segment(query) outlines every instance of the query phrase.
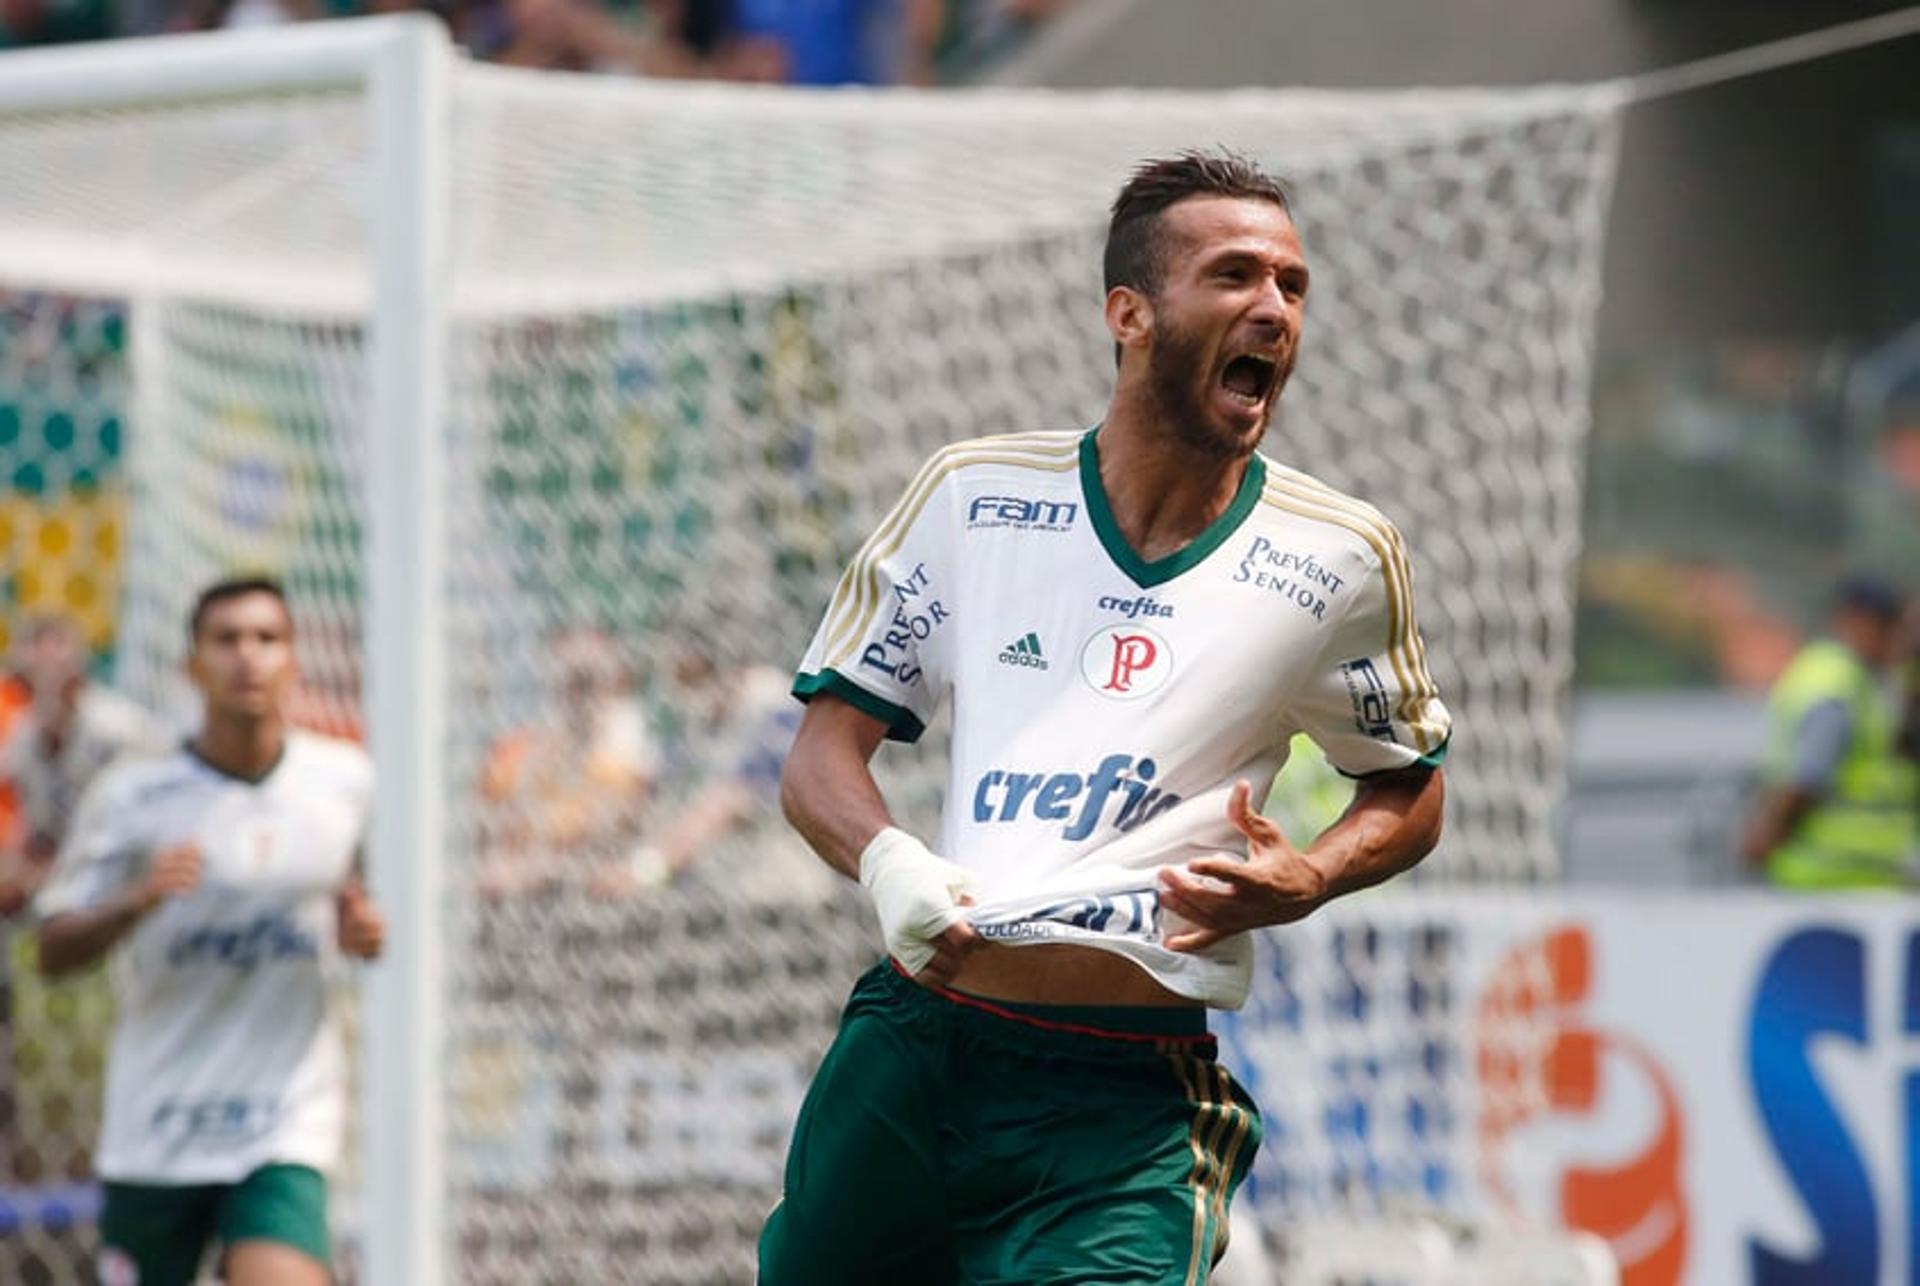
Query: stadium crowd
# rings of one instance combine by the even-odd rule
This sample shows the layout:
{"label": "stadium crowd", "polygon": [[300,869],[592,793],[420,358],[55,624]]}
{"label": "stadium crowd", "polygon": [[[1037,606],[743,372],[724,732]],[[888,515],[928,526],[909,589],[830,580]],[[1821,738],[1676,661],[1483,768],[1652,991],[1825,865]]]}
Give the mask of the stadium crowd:
{"label": "stadium crowd", "polygon": [[1018,43],[1074,0],[0,0],[0,49],[175,32],[261,26],[421,9],[439,16],[473,57],[506,65],[544,69],[813,85],[933,84],[964,79]]}

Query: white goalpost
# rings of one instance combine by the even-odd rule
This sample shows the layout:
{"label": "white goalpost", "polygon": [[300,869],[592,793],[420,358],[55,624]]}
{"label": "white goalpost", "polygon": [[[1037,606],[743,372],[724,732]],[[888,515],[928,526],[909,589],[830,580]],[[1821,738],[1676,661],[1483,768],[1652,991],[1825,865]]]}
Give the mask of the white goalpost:
{"label": "white goalpost", "polygon": [[[33,426],[0,444],[7,468],[58,457],[56,417],[125,421],[124,446],[106,469],[125,507],[115,680],[156,707],[173,709],[182,617],[199,583],[241,568],[279,572],[295,602],[311,721],[369,742],[380,775],[370,877],[392,923],[390,958],[364,973],[358,1179],[342,1183],[350,1262],[371,1286],[591,1281],[615,1262],[655,1284],[749,1281],[754,1231],[775,1195],[790,1116],[852,976],[873,950],[865,907],[822,874],[780,823],[768,787],[792,719],[782,683],[845,560],[930,450],[972,434],[1093,424],[1113,362],[1098,314],[1103,208],[1138,159],[1194,146],[1240,148],[1289,178],[1316,282],[1308,339],[1269,453],[1374,501],[1407,533],[1434,670],[1463,730],[1449,762],[1452,820],[1433,880],[1527,882],[1550,876],[1572,659],[1572,595],[1600,244],[1623,93],[1616,87],[1378,93],[803,92],[545,75],[469,64],[426,17],[399,17],[0,56],[0,319],[52,341],[0,350],[0,390]],[[917,824],[939,806],[938,725],[924,753],[886,759],[891,795]]]}
{"label": "white goalpost", "polygon": [[[385,465],[365,472],[365,721],[380,773],[380,800],[369,839],[370,880],[390,919],[394,949],[387,966],[367,973],[364,1025],[384,1035],[364,1043],[361,1137],[382,1140],[365,1172],[365,1238],[367,1281],[399,1283],[444,1281],[440,1006],[432,993],[443,973],[440,859],[444,845],[441,743],[444,725],[438,632],[445,584],[439,424],[444,417],[450,187],[447,181],[451,52],[441,26],[428,18],[400,17],[281,32],[240,32],[192,40],[147,40],[12,56],[0,77],[0,127],[16,138],[20,121],[82,113],[116,113],[189,102],[315,92],[361,96],[365,100],[366,209],[359,268],[322,285],[342,313],[365,319],[366,436]],[[134,368],[158,381],[168,345],[152,310],[169,296],[233,297],[270,309],[299,306],[268,264],[176,276],[161,238],[124,237],[83,222],[66,245],[34,203],[65,176],[52,169],[18,175],[7,223],[5,285],[125,298],[132,318]],[[142,621],[136,585],[128,625],[177,633],[178,610]],[[179,207],[152,211],[163,222],[191,229],[194,194],[176,192]],[[135,395],[156,431],[165,423],[157,397]],[[136,416],[132,452],[147,451]],[[181,569],[155,566],[150,575],[170,579]],[[216,242],[204,258],[223,258]]]}

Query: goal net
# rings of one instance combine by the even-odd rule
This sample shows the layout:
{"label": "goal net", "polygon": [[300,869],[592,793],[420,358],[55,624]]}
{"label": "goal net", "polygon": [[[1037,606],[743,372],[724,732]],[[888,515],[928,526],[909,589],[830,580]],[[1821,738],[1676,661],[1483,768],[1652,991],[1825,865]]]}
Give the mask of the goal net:
{"label": "goal net", "polygon": [[[1316,281],[1303,355],[1266,449],[1375,503],[1406,532],[1432,667],[1461,730],[1449,759],[1450,830],[1430,879],[1531,881],[1555,872],[1550,816],[1562,781],[1584,425],[1604,207],[1617,134],[1613,100],[1592,91],[1333,93],[780,92],[523,73],[455,63],[441,163],[451,187],[444,417],[429,424],[445,508],[445,606],[429,646],[441,706],[445,968],[429,1000],[442,1016],[446,1131],[434,1144],[445,1190],[448,1281],[525,1285],[603,1280],[609,1263],[656,1285],[749,1281],[754,1234],[774,1199],[790,1119],[851,979],[876,951],[867,912],[780,824],[774,784],[797,714],[783,687],[845,561],[929,452],[968,435],[1096,423],[1112,379],[1098,273],[1106,204],[1139,159],[1193,147],[1236,147],[1287,177]],[[394,453],[370,431],[376,189],[367,154],[380,119],[358,88],[280,89],[241,78],[236,88],[113,106],[0,109],[0,443],[15,511],[81,494],[73,451],[94,452],[90,486],[122,539],[78,535],[55,548],[8,526],[12,600],[104,612],[117,595],[116,681],[157,708],[181,715],[182,619],[199,585],[240,569],[281,575],[299,621],[305,722],[362,736],[368,494]],[[885,784],[909,826],[932,828],[945,733],[937,723],[918,751],[883,753]],[[378,1167],[391,1140],[364,1138],[360,1164]]]}

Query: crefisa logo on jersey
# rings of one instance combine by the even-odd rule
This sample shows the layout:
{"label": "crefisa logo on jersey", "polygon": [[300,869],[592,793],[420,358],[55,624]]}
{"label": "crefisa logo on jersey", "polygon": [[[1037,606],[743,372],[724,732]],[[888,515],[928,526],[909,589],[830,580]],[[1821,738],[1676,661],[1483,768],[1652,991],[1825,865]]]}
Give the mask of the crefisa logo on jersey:
{"label": "crefisa logo on jersey", "polygon": [[1094,690],[1112,699],[1133,700],[1150,695],[1164,685],[1173,670],[1173,652],[1162,635],[1144,625],[1131,623],[1105,627],[1095,633],[1083,647],[1080,660],[1082,677]]}
{"label": "crefisa logo on jersey", "polygon": [[988,528],[1009,528],[1015,530],[1061,532],[1070,530],[1077,518],[1079,506],[1073,502],[995,495],[980,495],[970,501],[967,513],[968,530]]}
{"label": "crefisa logo on jersey", "polygon": [[313,935],[284,910],[274,910],[240,923],[199,925],[178,933],[167,949],[167,963],[175,969],[208,964],[229,967],[247,973],[263,964],[317,960],[320,946]]}
{"label": "crefisa logo on jersey", "polygon": [[1010,823],[1029,820],[1066,823],[1060,834],[1074,843],[1089,838],[1104,823],[1125,833],[1182,803],[1182,797],[1155,784],[1158,768],[1152,757],[1111,753],[1089,772],[990,770],[980,777],[974,789],[972,816],[975,823]]}
{"label": "crefisa logo on jersey", "polygon": [[1171,618],[1174,614],[1174,607],[1170,604],[1164,604],[1146,594],[1130,598],[1109,595],[1099,598],[1097,605],[1100,610],[1116,612],[1131,620],[1142,618]]}

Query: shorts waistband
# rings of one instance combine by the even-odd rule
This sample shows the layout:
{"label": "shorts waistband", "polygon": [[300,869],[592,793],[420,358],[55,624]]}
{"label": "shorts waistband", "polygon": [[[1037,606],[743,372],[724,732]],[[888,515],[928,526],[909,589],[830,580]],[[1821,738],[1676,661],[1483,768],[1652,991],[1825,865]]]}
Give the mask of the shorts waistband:
{"label": "shorts waistband", "polygon": [[1126,1051],[1192,1054],[1211,1057],[1216,1043],[1208,1030],[1205,1010],[1196,1006],[1107,1006],[1031,1004],[977,996],[948,988],[922,985],[911,980],[891,958],[875,970],[888,990],[908,1004],[937,1006],[951,1020],[988,1037],[1006,1039],[1068,1051],[1111,1054]]}

